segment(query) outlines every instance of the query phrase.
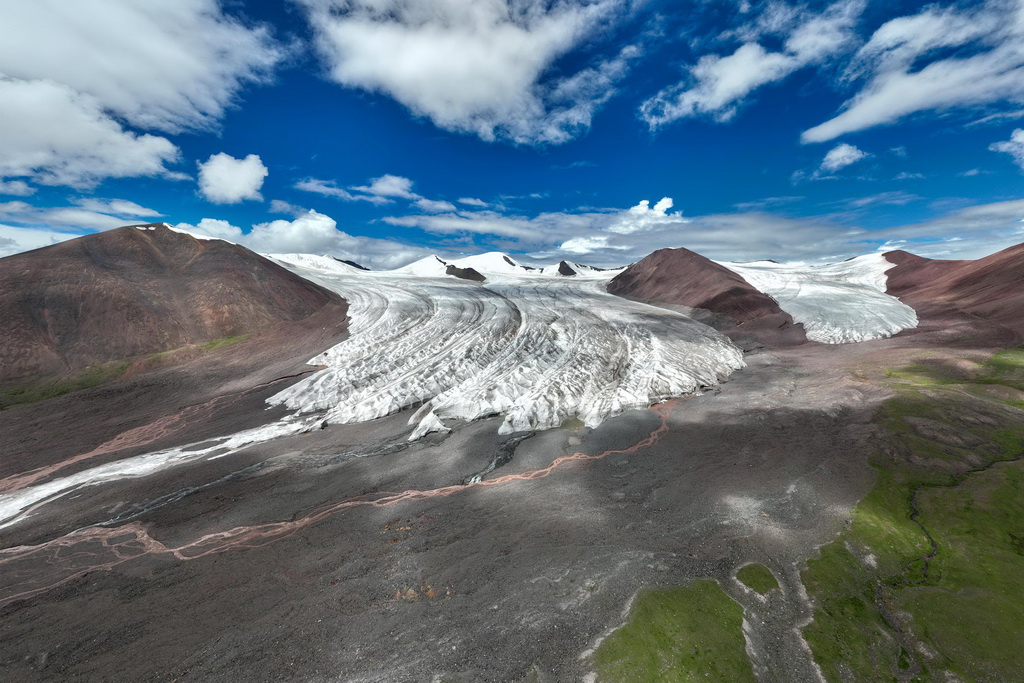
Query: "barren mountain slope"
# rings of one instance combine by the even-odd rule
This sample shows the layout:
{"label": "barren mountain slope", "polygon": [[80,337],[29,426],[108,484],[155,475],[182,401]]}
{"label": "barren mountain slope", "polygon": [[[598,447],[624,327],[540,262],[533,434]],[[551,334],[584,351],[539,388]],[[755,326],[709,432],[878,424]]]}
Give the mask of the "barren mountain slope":
{"label": "barren mountain slope", "polygon": [[681,248],[659,250],[627,268],[608,284],[609,293],[648,301],[673,304],[704,310],[728,317],[717,321],[717,326],[731,336],[752,333],[771,346],[798,344],[806,341],[802,327],[795,325],[791,316],[780,309],[775,301],[752,286],[738,274],[690,250]]}
{"label": "barren mountain slope", "polygon": [[898,265],[888,272],[889,280],[888,292],[897,296],[915,308],[925,317],[935,317],[957,311],[1004,325],[1019,334],[1024,334],[1024,256],[1024,245],[1017,245],[984,258],[976,260],[936,260],[924,258],[904,251],[888,252],[885,257]]}
{"label": "barren mountain slope", "polygon": [[220,240],[204,240],[158,225],[125,227],[0,259],[0,381],[22,377],[59,374],[102,363],[264,330],[280,322],[303,320],[329,303],[344,303],[335,295],[299,277],[243,247]]}

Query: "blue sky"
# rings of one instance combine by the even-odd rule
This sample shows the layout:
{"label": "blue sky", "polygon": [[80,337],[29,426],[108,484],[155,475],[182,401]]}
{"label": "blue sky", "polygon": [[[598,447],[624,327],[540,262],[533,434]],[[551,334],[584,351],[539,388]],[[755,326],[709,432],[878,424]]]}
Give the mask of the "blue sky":
{"label": "blue sky", "polygon": [[974,259],[1024,239],[1024,0],[967,3],[674,1],[664,0],[295,0],[278,3],[201,0],[155,3],[144,0],[0,1],[0,256],[123,224],[160,220],[267,252],[308,251],[333,254],[379,268],[395,267],[432,252],[454,255],[501,249],[528,261],[572,260],[599,265],[626,264],[661,246],[685,246],[716,259],[835,260],[880,249],[903,248],[934,257]]}

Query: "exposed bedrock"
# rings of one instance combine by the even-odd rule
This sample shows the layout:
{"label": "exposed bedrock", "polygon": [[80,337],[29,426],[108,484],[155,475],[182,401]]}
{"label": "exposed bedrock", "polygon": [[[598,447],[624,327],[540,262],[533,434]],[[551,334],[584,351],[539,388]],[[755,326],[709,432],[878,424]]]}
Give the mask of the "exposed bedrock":
{"label": "exposed bedrock", "polygon": [[470,281],[482,282],[486,280],[484,276],[476,270],[472,268],[461,268],[451,264],[446,265],[445,274]]}

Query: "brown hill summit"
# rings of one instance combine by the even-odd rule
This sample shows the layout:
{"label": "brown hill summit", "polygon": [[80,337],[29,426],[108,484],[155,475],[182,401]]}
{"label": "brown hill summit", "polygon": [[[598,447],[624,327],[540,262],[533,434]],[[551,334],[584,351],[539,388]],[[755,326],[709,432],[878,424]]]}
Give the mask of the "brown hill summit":
{"label": "brown hill summit", "polygon": [[340,298],[243,247],[220,240],[202,240],[160,224],[123,227],[0,259],[0,380],[31,376],[48,376],[73,371],[92,365],[260,331],[282,322],[303,320],[331,302],[346,307]]}
{"label": "brown hill summit", "polygon": [[770,346],[798,344],[806,341],[802,326],[795,324],[791,316],[780,309],[775,301],[752,286],[740,275],[690,250],[680,248],[658,250],[628,268],[610,281],[607,290],[614,294],[657,303],[679,305],[698,310],[697,317],[705,311],[714,315],[704,315],[703,319],[737,340],[751,334]]}
{"label": "brown hill summit", "polygon": [[897,266],[887,271],[888,291],[916,309],[922,318],[941,318],[953,313],[979,318],[1005,326],[1020,335],[1024,335],[1024,243],[977,260],[938,260],[925,258],[903,251],[886,252],[885,258]]}

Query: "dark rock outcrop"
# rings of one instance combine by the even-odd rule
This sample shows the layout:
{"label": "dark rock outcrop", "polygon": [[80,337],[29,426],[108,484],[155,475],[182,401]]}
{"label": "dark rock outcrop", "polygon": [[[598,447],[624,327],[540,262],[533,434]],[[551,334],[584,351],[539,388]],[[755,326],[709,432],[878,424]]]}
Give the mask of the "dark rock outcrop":
{"label": "dark rock outcrop", "polygon": [[692,251],[680,248],[659,250],[630,266],[610,281],[607,289],[610,293],[646,301],[683,306],[714,314],[704,319],[736,340],[752,335],[768,346],[797,345],[806,341],[802,326],[795,323],[790,315],[781,310],[775,301],[752,286],[738,274]]}
{"label": "dark rock outcrop", "polygon": [[445,274],[451,276],[471,281],[482,282],[486,281],[486,277],[473,268],[461,268],[451,264],[447,264]]}
{"label": "dark rock outcrop", "polygon": [[201,240],[159,224],[123,227],[0,259],[0,381],[29,376],[52,376],[97,364],[262,331],[280,323],[303,320],[329,304],[337,305],[342,316],[348,306],[338,296],[298,276],[243,247],[220,240]]}
{"label": "dark rock outcrop", "polygon": [[353,267],[359,270],[366,271],[370,271],[370,269],[356,262],[349,260],[341,259],[332,256],[335,260],[339,262]]}

